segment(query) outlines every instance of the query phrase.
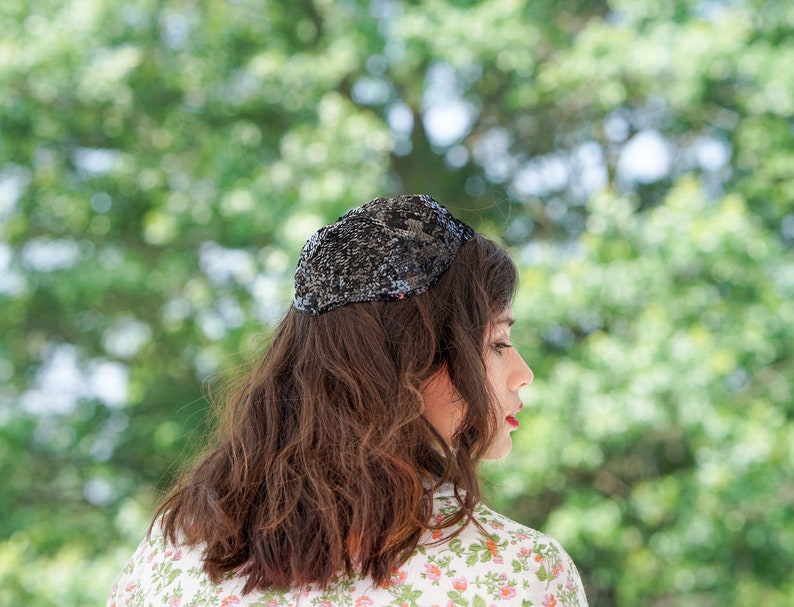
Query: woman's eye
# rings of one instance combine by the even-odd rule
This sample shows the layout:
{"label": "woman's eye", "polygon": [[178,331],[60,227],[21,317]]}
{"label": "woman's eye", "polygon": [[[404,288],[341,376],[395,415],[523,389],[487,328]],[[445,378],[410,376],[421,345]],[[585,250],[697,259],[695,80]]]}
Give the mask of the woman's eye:
{"label": "woman's eye", "polygon": [[496,342],[491,345],[497,354],[501,354],[504,349],[511,348],[512,344],[505,342]]}

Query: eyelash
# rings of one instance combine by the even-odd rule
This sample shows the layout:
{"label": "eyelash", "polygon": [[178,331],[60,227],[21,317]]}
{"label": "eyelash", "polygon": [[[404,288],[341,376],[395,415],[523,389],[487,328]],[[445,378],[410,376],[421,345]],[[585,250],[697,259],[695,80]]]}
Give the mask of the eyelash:
{"label": "eyelash", "polygon": [[492,344],[493,351],[494,350],[497,354],[501,355],[503,350],[508,348],[512,348],[512,344],[505,342],[496,342]]}

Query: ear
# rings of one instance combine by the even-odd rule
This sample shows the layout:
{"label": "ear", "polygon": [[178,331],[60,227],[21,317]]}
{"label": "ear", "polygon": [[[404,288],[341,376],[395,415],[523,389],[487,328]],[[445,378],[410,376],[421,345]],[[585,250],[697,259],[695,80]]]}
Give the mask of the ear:
{"label": "ear", "polygon": [[449,444],[458,427],[463,414],[463,407],[459,397],[452,383],[446,368],[440,369],[430,377],[420,389],[424,404],[424,415],[430,423]]}

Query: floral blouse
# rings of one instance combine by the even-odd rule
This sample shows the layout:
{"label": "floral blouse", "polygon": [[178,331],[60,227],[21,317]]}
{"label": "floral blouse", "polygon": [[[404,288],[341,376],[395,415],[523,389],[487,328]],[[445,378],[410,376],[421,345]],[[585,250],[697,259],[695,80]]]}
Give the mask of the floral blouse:
{"label": "floral blouse", "polygon": [[[489,534],[485,535],[470,522],[459,535],[441,544],[433,544],[441,538],[441,531],[429,532],[411,557],[395,571],[385,584],[376,585],[367,577],[339,577],[324,590],[310,587],[260,591],[242,594],[245,578],[229,575],[216,585],[202,570],[201,547],[171,546],[158,532],[143,541],[114,584],[107,603],[107,607],[372,607],[391,606],[430,607],[434,606],[507,607],[587,607],[587,601],[579,575],[570,557],[553,538],[517,523],[480,504],[475,511],[475,518]],[[451,493],[441,493],[435,496],[434,516],[438,520],[456,510],[457,505]]]}

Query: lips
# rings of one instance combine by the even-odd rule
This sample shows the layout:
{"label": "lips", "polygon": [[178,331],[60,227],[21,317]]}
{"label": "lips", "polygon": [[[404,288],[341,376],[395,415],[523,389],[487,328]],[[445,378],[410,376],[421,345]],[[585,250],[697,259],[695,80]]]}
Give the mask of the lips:
{"label": "lips", "polygon": [[[511,414],[505,418],[509,425],[510,425],[515,429],[519,427],[519,422],[515,416],[515,414]],[[523,403],[519,403],[519,407],[515,413],[517,414],[523,407]]]}

